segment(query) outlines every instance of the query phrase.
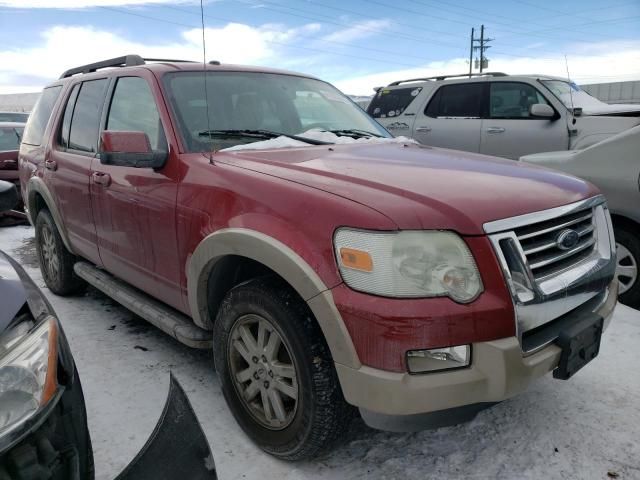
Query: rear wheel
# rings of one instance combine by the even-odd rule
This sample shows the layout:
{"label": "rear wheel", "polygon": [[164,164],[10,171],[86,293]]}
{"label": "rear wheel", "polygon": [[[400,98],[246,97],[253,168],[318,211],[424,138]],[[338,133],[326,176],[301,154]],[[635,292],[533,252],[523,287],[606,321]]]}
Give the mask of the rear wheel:
{"label": "rear wheel", "polygon": [[615,233],[617,252],[617,261],[616,276],[619,282],[619,298],[620,302],[634,308],[640,308],[640,239],[635,235],[625,229],[619,228],[615,228]]}
{"label": "rear wheel", "polygon": [[46,209],[42,209],[37,216],[35,226],[36,250],[42,275],[47,286],[53,293],[64,296],[79,292],[85,287],[84,281],[75,275],[73,268],[76,258],[66,248],[58,231],[50,212]]}
{"label": "rear wheel", "polygon": [[342,435],[353,417],[354,409],[345,402],[329,350],[321,331],[306,304],[288,287],[273,277],[266,277],[248,282],[233,289],[227,294],[214,325],[214,360],[226,401],[240,426],[263,450],[282,459],[295,460],[312,457],[327,449]]}

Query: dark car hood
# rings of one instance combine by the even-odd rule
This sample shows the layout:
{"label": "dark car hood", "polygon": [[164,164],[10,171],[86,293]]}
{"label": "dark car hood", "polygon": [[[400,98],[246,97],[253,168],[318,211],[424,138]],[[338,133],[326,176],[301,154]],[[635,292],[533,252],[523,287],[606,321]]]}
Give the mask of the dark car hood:
{"label": "dark car hood", "polygon": [[276,176],[329,192],[368,206],[386,215],[402,229],[448,229],[471,235],[483,234],[482,225],[487,222],[568,204],[600,193],[593,185],[569,175],[518,162],[464,152],[430,147],[408,143],[391,144],[355,144],[260,150],[221,151],[216,156],[216,160]]}
{"label": "dark car hood", "polygon": [[0,334],[5,330],[16,314],[24,305],[27,300],[27,294],[21,279],[16,270],[3,252],[0,252],[0,306]]}

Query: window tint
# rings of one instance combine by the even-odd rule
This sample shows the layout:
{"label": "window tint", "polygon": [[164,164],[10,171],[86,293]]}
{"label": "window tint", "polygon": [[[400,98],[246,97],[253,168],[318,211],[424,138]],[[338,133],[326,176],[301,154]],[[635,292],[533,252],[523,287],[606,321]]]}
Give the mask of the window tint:
{"label": "window tint", "polygon": [[98,140],[98,132],[99,128],[101,107],[104,99],[104,93],[107,83],[107,79],[100,79],[91,81],[83,82],[73,111],[69,139],[69,148],[87,152],[96,152]]}
{"label": "window tint", "polygon": [[376,118],[385,118],[397,116],[403,113],[405,109],[409,106],[422,90],[422,87],[409,87],[390,90],[382,88],[378,90],[367,109],[367,113]]}
{"label": "window tint", "polygon": [[59,143],[63,148],[68,148],[69,136],[71,121],[72,116],[78,93],[80,84],[76,84],[73,88],[66,105],[59,139]]}
{"label": "window tint", "polygon": [[21,129],[19,129],[12,127],[0,127],[0,151],[11,151],[19,149]]}
{"label": "window tint", "polygon": [[29,115],[28,113],[16,112],[0,112],[0,121],[5,122],[17,122],[26,123],[28,119]]}
{"label": "window tint", "polygon": [[530,118],[529,111],[530,106],[534,104],[548,104],[545,98],[532,86],[524,83],[510,82],[492,82],[490,86],[490,99],[489,114],[490,118]]}
{"label": "window tint", "polygon": [[53,108],[62,88],[61,85],[44,89],[31,114],[23,138],[23,142],[32,145],[40,145],[44,134],[45,129],[49,121]]}
{"label": "window tint", "polygon": [[440,87],[430,102],[425,111],[426,115],[432,117],[466,117],[479,118],[481,114],[482,97],[484,84],[480,83],[460,84],[448,85]]}
{"label": "window tint", "polygon": [[145,79],[138,77],[123,77],[118,79],[112,99],[106,126],[106,130],[133,131],[141,131],[147,134],[153,150],[166,150],[166,143],[159,115],[154,98]]}

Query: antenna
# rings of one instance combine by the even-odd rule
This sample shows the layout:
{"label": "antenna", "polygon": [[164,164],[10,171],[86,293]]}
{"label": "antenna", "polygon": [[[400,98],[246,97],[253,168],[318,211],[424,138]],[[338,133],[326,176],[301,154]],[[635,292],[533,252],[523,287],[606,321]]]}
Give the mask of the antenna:
{"label": "antenna", "polygon": [[[200,0],[201,19],[202,37],[203,59],[203,80],[206,109],[207,129],[210,142],[212,138],[211,133],[210,119],[209,112],[208,92],[207,85],[207,72],[206,49],[205,30],[203,0]],[[210,153],[209,161],[213,164],[213,159]]]}
{"label": "antenna", "polygon": [[567,78],[569,87],[569,91],[571,106],[571,111],[573,120],[572,123],[574,124],[576,123],[575,114],[576,116],[572,95],[572,90],[571,79],[570,77],[568,63],[567,56],[565,53],[564,58],[565,56],[565,62],[567,74]]}

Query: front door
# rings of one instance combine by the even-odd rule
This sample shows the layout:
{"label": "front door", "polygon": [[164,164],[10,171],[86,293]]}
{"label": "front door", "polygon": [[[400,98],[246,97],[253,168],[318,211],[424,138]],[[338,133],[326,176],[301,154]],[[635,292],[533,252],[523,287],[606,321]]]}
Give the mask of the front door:
{"label": "front door", "polygon": [[484,82],[462,83],[441,86],[434,94],[423,111],[418,112],[414,125],[413,138],[423,144],[433,146],[474,152],[478,152],[480,148],[480,131],[482,122],[481,118],[483,101]]}
{"label": "front door", "polygon": [[555,118],[535,118],[530,116],[529,109],[532,104],[546,104],[551,105],[542,94],[533,86],[527,83],[519,82],[491,82],[489,90],[489,102],[488,113],[482,123],[480,152],[484,154],[508,158],[516,160],[524,155],[550,151],[567,150],[569,140],[567,126],[558,114]]}
{"label": "front door", "polygon": [[[162,169],[127,167],[101,164],[96,158],[92,171],[91,191],[100,256],[106,269],[116,276],[177,308],[183,307],[178,266],[175,215],[177,184],[179,175],[177,163],[170,158]],[[139,76],[123,76],[116,78],[109,93],[103,122],[105,130],[126,131],[141,131],[147,134],[152,150],[167,152],[168,148],[165,132],[151,86],[155,84],[155,79],[150,73]]]}
{"label": "front door", "polygon": [[52,190],[73,250],[77,254],[99,265],[101,264],[98,253],[97,241],[89,189],[91,167],[97,153],[98,135],[101,112],[109,79],[103,78],[75,84],[67,97],[62,121],[55,139],[45,158],[45,170],[46,180]]}

